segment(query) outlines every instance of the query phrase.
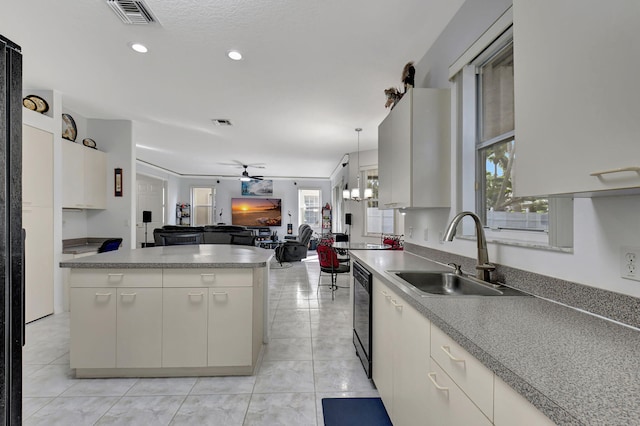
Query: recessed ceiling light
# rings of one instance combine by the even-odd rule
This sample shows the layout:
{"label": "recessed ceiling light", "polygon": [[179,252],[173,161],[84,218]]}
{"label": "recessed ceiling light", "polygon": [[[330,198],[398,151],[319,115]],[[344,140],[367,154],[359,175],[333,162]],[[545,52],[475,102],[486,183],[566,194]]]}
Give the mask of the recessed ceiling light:
{"label": "recessed ceiling light", "polygon": [[133,50],[139,53],[147,53],[148,51],[147,47],[144,45],[140,43],[131,43],[130,46]]}
{"label": "recessed ceiling light", "polygon": [[239,52],[235,50],[231,50],[227,52],[228,57],[233,60],[235,60],[237,61],[242,59],[242,54]]}

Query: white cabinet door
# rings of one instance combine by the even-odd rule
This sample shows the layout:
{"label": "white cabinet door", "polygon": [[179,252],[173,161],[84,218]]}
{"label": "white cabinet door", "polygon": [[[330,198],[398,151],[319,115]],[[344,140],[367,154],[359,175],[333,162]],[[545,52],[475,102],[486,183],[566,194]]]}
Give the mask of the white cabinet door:
{"label": "white cabinet door", "polygon": [[390,417],[393,419],[394,410],[393,403],[393,369],[394,363],[393,354],[394,336],[393,323],[394,319],[393,314],[393,308],[391,301],[396,295],[385,285],[381,281],[374,277],[372,284],[372,349],[372,377],[387,411]]}
{"label": "white cabinet door", "polygon": [[118,288],[116,292],[117,296],[117,345],[116,368],[145,368],[161,367],[162,317],[162,288],[133,288]]}
{"label": "white cabinet door", "polygon": [[22,125],[23,134],[22,143],[22,184],[23,206],[28,206],[53,207],[53,134],[27,125]]}
{"label": "white cabinet door", "polygon": [[70,368],[116,368],[116,290],[111,288],[72,288],[70,292],[73,309],[71,313],[71,319]]}
{"label": "white cabinet door", "polygon": [[71,141],[62,140],[62,195],[63,207],[70,208],[85,208],[84,191],[84,150],[89,149]]}
{"label": "white cabinet door", "polygon": [[200,287],[194,288],[164,288],[162,314],[163,320],[162,367],[203,367],[207,365],[207,334],[208,300],[209,289]]}
{"label": "white cabinet door", "polygon": [[398,208],[411,206],[411,176],[412,172],[411,163],[411,151],[413,143],[413,131],[412,127],[414,106],[413,108],[413,96],[414,90],[410,90],[396,106],[392,112],[393,116],[393,135],[392,139],[393,155],[391,158],[392,176],[392,206]]}
{"label": "white cabinet door", "polygon": [[398,426],[412,426],[421,424],[425,425],[431,404],[427,398],[430,383],[427,376],[429,372],[430,332],[430,322],[414,308],[403,301],[398,300],[396,303],[401,306],[394,306],[394,312],[397,320],[394,329],[396,340],[394,347],[395,356],[393,384],[394,393],[393,402],[393,425]]}
{"label": "white cabinet door", "polygon": [[25,321],[29,322],[53,313],[54,302],[53,275],[54,267],[53,246],[53,207],[29,207],[25,206],[22,210],[23,227],[26,231],[25,252]]}
{"label": "white cabinet door", "polygon": [[208,366],[250,366],[252,361],[253,287],[218,287],[209,289],[208,345]]}
{"label": "white cabinet door", "polygon": [[92,149],[85,148],[84,151],[85,199],[86,208],[101,209],[106,208],[107,190],[107,180],[106,153]]}
{"label": "white cabinet door", "polygon": [[393,169],[392,161],[393,155],[393,146],[392,142],[393,134],[393,116],[389,113],[378,127],[378,167],[379,185],[378,192],[379,208],[392,205]]}
{"label": "white cabinet door", "polygon": [[431,367],[428,376],[430,380],[429,387],[429,394],[427,398],[431,403],[427,418],[426,424],[433,425],[462,426],[472,425],[476,426],[492,424],[465,394],[460,390],[452,379],[439,367],[435,361],[431,360]]}
{"label": "white cabinet door", "polygon": [[[514,25],[515,128],[517,152],[514,192],[519,196],[575,193],[635,187],[640,187],[640,144],[637,139],[640,132],[640,87],[637,74],[640,67],[640,32],[634,30],[640,21],[640,9],[635,1],[604,2],[599,0],[532,1],[513,0]],[[629,168],[633,169],[593,176],[593,172],[606,172]]]}
{"label": "white cabinet door", "polygon": [[550,426],[555,424],[528,401],[505,383],[504,381],[495,376],[495,393],[494,424],[497,426],[507,426],[517,424],[521,426]]}

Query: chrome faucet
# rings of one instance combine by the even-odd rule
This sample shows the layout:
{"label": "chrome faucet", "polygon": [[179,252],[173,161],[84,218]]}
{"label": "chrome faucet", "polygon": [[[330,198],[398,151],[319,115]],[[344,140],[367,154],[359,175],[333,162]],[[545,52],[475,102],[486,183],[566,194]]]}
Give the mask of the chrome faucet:
{"label": "chrome faucet", "polygon": [[456,215],[449,224],[445,232],[443,240],[446,241],[453,241],[459,222],[466,216],[472,217],[475,223],[477,242],[477,253],[476,278],[490,283],[490,272],[495,270],[495,266],[489,263],[486,239],[480,218],[474,213],[469,211],[465,211]]}

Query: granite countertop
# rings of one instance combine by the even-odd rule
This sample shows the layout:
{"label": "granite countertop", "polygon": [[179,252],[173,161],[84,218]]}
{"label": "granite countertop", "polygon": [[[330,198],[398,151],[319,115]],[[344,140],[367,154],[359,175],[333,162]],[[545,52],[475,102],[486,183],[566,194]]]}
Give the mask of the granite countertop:
{"label": "granite countertop", "polygon": [[418,310],[508,384],[558,424],[596,424],[619,425],[640,424],[640,331],[546,300],[531,296],[464,297],[437,296],[425,297],[387,270],[452,270],[446,266],[406,252],[388,251],[359,251],[352,253],[353,257]]}
{"label": "granite countertop", "polygon": [[266,267],[273,255],[273,251],[251,246],[214,244],[205,244],[201,245],[185,245],[152,247],[129,250],[122,248],[118,250],[66,261],[60,263],[60,267],[77,268],[243,268]]}
{"label": "granite countertop", "polygon": [[79,238],[69,239],[63,240],[63,247],[62,254],[71,254],[75,255],[88,253],[97,252],[102,243],[109,238],[103,237],[87,237],[83,238]]}

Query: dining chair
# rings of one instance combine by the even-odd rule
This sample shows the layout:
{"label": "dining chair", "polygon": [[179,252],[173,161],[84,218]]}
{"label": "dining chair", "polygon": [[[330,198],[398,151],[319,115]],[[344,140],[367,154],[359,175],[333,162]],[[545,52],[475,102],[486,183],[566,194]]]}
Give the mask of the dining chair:
{"label": "dining chair", "polygon": [[[347,286],[337,286],[337,278],[339,274],[346,274],[350,273],[350,260],[348,252],[344,255],[339,257],[337,251],[332,245],[333,244],[322,239],[317,248],[318,257],[320,265],[320,272],[318,280],[317,293],[318,293],[320,287],[325,286],[329,287],[332,292],[332,300],[335,300],[335,292],[340,288],[350,288]],[[321,279],[323,274],[329,274],[331,278],[330,284],[321,284]]]}

